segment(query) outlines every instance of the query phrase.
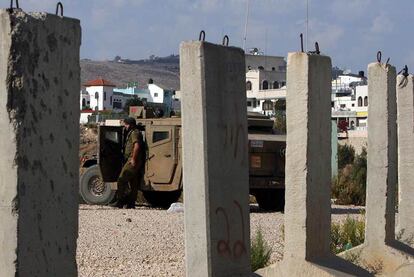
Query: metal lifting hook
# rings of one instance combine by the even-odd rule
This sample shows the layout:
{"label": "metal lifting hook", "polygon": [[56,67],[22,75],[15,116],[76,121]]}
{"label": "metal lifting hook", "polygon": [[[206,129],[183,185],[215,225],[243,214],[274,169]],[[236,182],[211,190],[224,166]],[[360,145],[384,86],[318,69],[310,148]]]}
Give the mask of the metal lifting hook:
{"label": "metal lifting hook", "polygon": [[403,69],[399,72],[398,71],[398,75],[402,75],[403,77],[401,81],[398,85],[398,86],[402,88],[406,86],[408,83],[408,75],[409,77],[408,67],[406,64]]}
{"label": "metal lifting hook", "polygon": [[60,7],[60,16],[63,17],[63,4],[60,2],[58,2],[56,8],[56,15],[58,15],[59,13],[59,9]]}
{"label": "metal lifting hook", "polygon": [[319,55],[320,53],[319,46],[318,42],[315,42],[315,53]]}
{"label": "metal lifting hook", "polygon": [[204,43],[205,39],[205,31],[203,30],[201,30],[199,34],[199,41],[203,41]]}
{"label": "metal lifting hook", "polygon": [[228,46],[229,42],[229,38],[226,34],[223,38],[222,45],[224,46]]}
{"label": "metal lifting hook", "polygon": [[301,52],[304,52],[303,39],[303,33],[301,33],[300,36],[301,48]]}
{"label": "metal lifting hook", "polygon": [[378,51],[377,54],[377,59],[378,63],[381,63],[382,56],[382,52],[380,51]]}

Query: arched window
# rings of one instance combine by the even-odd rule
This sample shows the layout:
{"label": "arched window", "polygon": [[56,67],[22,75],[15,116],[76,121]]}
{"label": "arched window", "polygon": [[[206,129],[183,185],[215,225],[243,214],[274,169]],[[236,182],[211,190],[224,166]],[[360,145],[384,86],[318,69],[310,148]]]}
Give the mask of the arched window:
{"label": "arched window", "polygon": [[358,106],[361,107],[362,107],[363,103],[363,101],[362,97],[359,97],[358,100]]}
{"label": "arched window", "polygon": [[263,66],[259,66],[258,69],[260,70],[264,70],[264,67]]}
{"label": "arched window", "polygon": [[85,107],[86,105],[86,100],[84,97],[82,100],[82,107]]}
{"label": "arched window", "polygon": [[95,92],[95,99],[98,99],[99,97],[99,93],[97,92]]}
{"label": "arched window", "polygon": [[266,80],[264,80],[262,84],[262,88],[263,90],[267,90],[269,87],[268,81]]}
{"label": "arched window", "polygon": [[366,95],[364,98],[364,106],[368,106],[368,98]]}
{"label": "arched window", "polygon": [[252,83],[249,81],[247,81],[246,86],[246,90],[252,90]]}
{"label": "arched window", "polygon": [[278,89],[279,88],[279,84],[278,81],[276,81],[273,83],[273,87],[274,89]]}

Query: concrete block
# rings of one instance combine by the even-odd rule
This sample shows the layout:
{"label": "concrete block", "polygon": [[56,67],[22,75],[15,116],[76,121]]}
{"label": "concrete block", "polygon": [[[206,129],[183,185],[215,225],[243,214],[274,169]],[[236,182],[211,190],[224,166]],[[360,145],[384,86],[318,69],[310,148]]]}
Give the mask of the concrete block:
{"label": "concrete block", "polygon": [[331,102],[330,98],[331,90],[331,60],[328,56],[312,55],[304,53],[289,53],[287,67],[287,131],[286,174],[285,237],[285,249],[283,261],[255,272],[261,276],[366,276],[367,272],[348,262],[333,255],[330,250],[331,208],[330,194],[331,190]]}
{"label": "concrete block", "polygon": [[287,134],[286,167],[286,189],[285,224],[285,256],[290,258],[311,259],[326,256],[330,253],[330,195],[331,173],[331,102],[328,96],[331,88],[331,61],[329,57],[316,55],[308,55],[304,53],[290,53],[288,57],[287,88]]}
{"label": "concrete block", "polygon": [[363,245],[354,248],[346,252],[355,254],[367,265],[380,265],[381,275],[401,276],[401,272],[411,271],[410,276],[414,276],[413,267],[409,265],[414,263],[414,250],[407,246],[395,240],[395,194],[397,182],[397,113],[396,90],[396,74],[395,67],[379,63],[371,63],[368,67],[368,95],[369,99],[368,118],[368,142],[366,216],[365,241]]}
{"label": "concrete block", "polygon": [[250,272],[250,254],[248,164],[247,117],[245,90],[245,68],[244,53],[241,49],[216,45],[199,41],[195,42],[182,42],[180,49],[180,59],[183,129],[183,163],[185,216],[186,276],[248,276]]}
{"label": "concrete block", "polygon": [[395,192],[397,181],[397,132],[396,117],[397,113],[396,100],[396,74],[395,67],[390,66],[386,67],[382,64],[378,63],[371,63],[368,67],[368,96],[369,100],[368,115],[368,141],[367,174],[366,218],[366,235],[365,237],[367,244],[376,244],[383,245],[387,242],[393,241],[395,236]]}
{"label": "concrete block", "polygon": [[0,140],[2,144],[0,153],[0,276],[77,276],[76,253],[76,243],[78,232],[78,186],[79,110],[80,73],[79,60],[79,49],[81,41],[80,21],[74,19],[64,18],[44,13],[26,13],[16,10],[11,13],[5,10],[0,10],[0,105]]}
{"label": "concrete block", "polygon": [[398,221],[397,232],[401,234],[401,239],[404,240],[414,236],[414,203],[413,199],[414,193],[414,76],[410,75],[407,77],[400,75],[397,78],[397,112],[398,134],[398,190],[399,194],[398,213]]}

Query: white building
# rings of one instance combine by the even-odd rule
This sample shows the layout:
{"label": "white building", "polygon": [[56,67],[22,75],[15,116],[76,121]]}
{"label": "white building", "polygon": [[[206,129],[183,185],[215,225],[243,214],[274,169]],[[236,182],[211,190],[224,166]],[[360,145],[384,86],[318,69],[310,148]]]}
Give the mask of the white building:
{"label": "white building", "polygon": [[259,55],[250,55],[246,54],[246,83],[247,105],[247,111],[256,112],[272,115],[274,104],[278,99],[286,99],[286,62],[283,57]]}
{"label": "white building", "polygon": [[367,84],[367,79],[362,70],[358,75],[352,74],[347,74],[339,75],[336,79],[332,81],[332,93],[331,97],[332,103],[332,117],[337,120],[338,124],[342,126],[345,125],[351,130],[365,130],[367,127],[368,105]]}

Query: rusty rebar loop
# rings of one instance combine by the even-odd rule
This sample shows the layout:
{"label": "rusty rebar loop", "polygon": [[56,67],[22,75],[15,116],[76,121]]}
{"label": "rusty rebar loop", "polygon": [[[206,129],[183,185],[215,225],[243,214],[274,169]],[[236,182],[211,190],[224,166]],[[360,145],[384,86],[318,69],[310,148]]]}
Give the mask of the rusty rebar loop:
{"label": "rusty rebar loop", "polygon": [[[13,0],[11,0],[10,3],[10,10],[13,10],[14,9],[13,6],[14,1]],[[19,5],[19,1],[17,0],[15,1],[16,3],[16,8],[19,9],[20,9]]]}
{"label": "rusty rebar loop", "polygon": [[199,34],[199,41],[203,41],[204,43],[205,39],[205,31],[203,30],[201,30]]}
{"label": "rusty rebar loop", "polygon": [[382,56],[382,52],[380,51],[378,51],[377,54],[377,59],[378,63],[381,63]]}
{"label": "rusty rebar loop", "polygon": [[390,59],[389,57],[386,62],[385,67],[388,67]]}
{"label": "rusty rebar loop", "polygon": [[222,45],[224,46],[228,46],[229,44],[229,39],[228,35],[225,35],[223,38]]}
{"label": "rusty rebar loop", "polygon": [[409,77],[408,67],[406,64],[403,69],[399,72],[398,71],[398,75],[402,75],[403,77],[399,84],[397,85],[401,88],[405,87],[408,83],[408,75]]}
{"label": "rusty rebar loop", "polygon": [[319,55],[320,53],[319,45],[318,42],[315,42],[315,53]]}
{"label": "rusty rebar loop", "polygon": [[301,52],[304,52],[303,35],[303,33],[301,33],[300,36],[301,50]]}
{"label": "rusty rebar loop", "polygon": [[64,12],[63,4],[60,2],[58,2],[56,8],[56,15],[58,15],[59,13],[59,9],[60,7],[60,16],[63,17],[63,10]]}

